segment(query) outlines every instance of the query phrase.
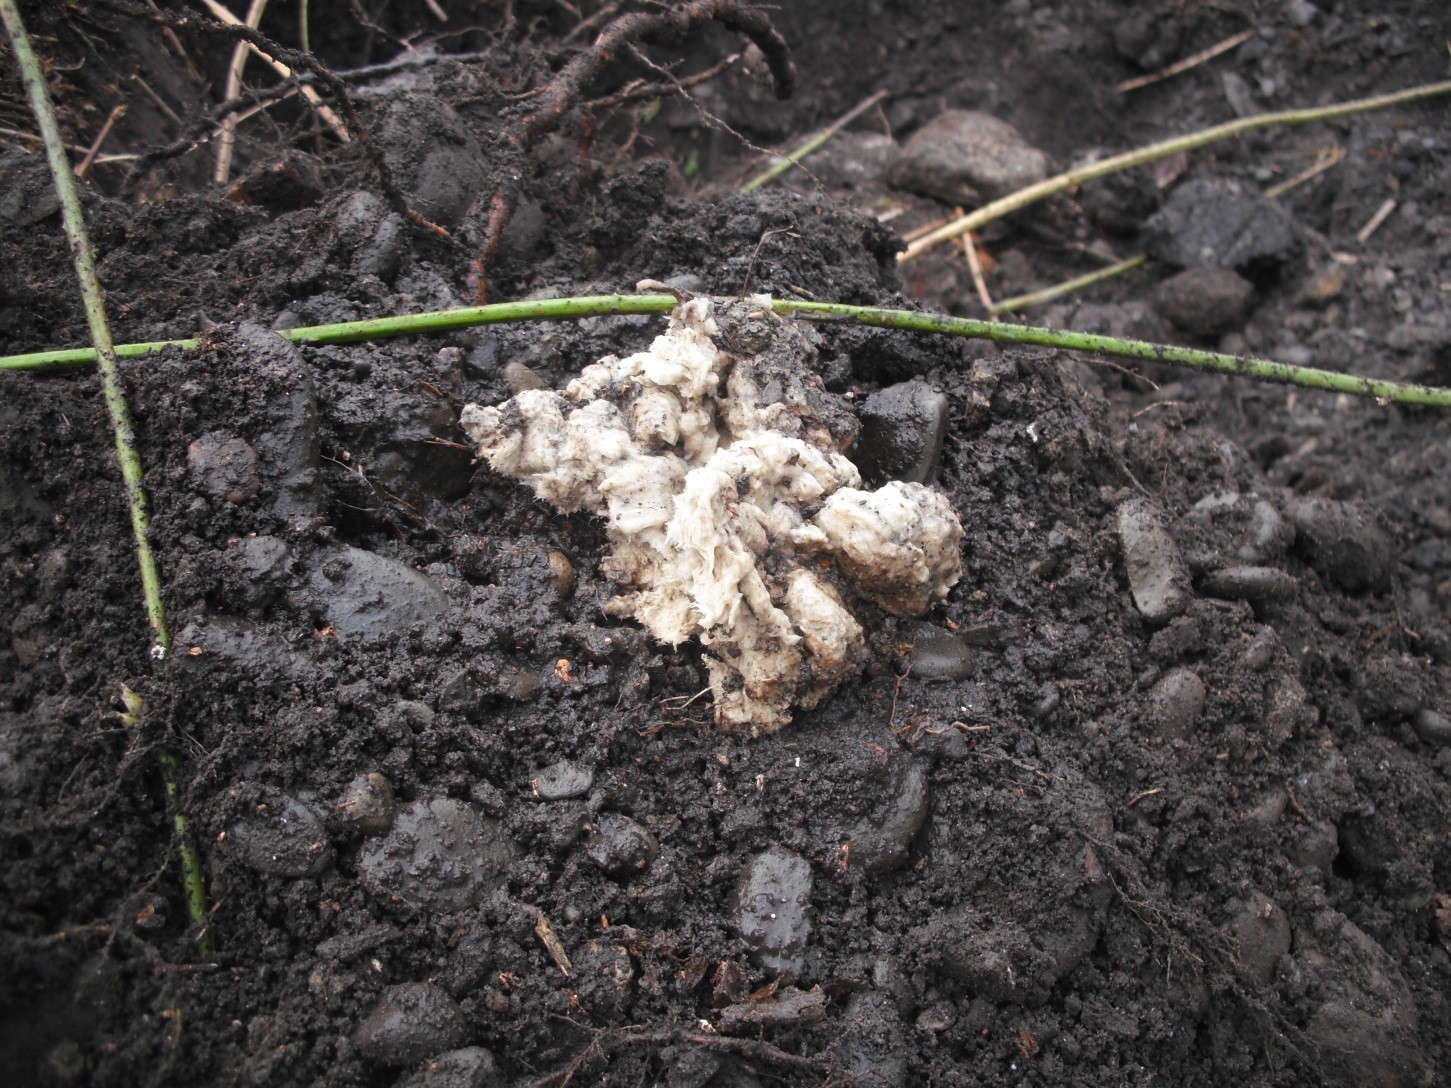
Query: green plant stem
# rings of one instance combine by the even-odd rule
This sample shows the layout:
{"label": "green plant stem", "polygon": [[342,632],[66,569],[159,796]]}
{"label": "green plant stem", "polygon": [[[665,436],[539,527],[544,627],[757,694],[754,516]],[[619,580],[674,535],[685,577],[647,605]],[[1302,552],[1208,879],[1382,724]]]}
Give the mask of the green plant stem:
{"label": "green plant stem", "polygon": [[155,643],[164,655],[170,644],[156,561],[148,540],[148,507],[132,421],[123,390],[95,265],[94,253],[88,237],[73,174],[57,124],[47,88],[14,0],[0,0],[0,9],[46,149],[62,210],[64,226],[69,240],[101,378],[104,399],[110,417],[133,526],[146,610]]}
{"label": "green plant stem", "polygon": [[[171,647],[158,568],[149,540],[148,506],[134,429],[125,397],[91,246],[71,168],[42,72],[14,0],[0,0],[0,10],[42,138],[61,205],[63,221],[71,249],[100,373],[103,395],[114,431],[115,443],[129,506],[146,611],[152,634],[151,657],[161,660]],[[199,856],[184,835],[186,818],[178,809],[174,820],[178,832],[189,915],[200,928],[205,922],[205,900]],[[162,763],[167,798],[174,809],[177,790],[175,757],[163,756]]]}
{"label": "green plant stem", "polygon": [[883,90],[874,93],[820,132],[809,138],[794,150],[761,173],[740,186],[738,191],[743,194],[751,192],[800,165],[801,161],[819,149],[850,123],[884,98],[887,92]]}
{"label": "green plant stem", "polygon": [[1139,254],[1124,260],[1075,278],[1032,292],[1008,298],[994,303],[989,310],[992,315],[1017,311],[1048,302],[1083,289],[1143,265],[1148,259],[1146,254]]}
{"label": "green plant stem", "polygon": [[1451,390],[1406,383],[1398,383],[1255,358],[1099,335],[916,312],[777,299],[773,305],[776,313],[845,318],[862,325],[991,340],[1000,343],[1082,351],[1089,353],[1172,365],[1186,368],[1408,404],[1451,407]]}
{"label": "green plant stem", "polygon": [[920,256],[933,247],[1079,184],[1262,128],[1323,121],[1386,108],[1451,93],[1451,81],[1443,81],[1389,94],[1322,107],[1257,114],[1143,147],[1065,172],[1010,194],[954,220],[913,242],[898,257],[899,264],[904,264]]}
{"label": "green plant stem", "polygon": [[211,945],[207,929],[207,899],[201,859],[190,834],[188,816],[180,806],[177,782],[177,772],[180,766],[180,760],[171,752],[163,752],[158,756],[162,767],[165,795],[172,813],[174,831],[182,866],[182,882],[188,916],[197,930],[197,949],[204,955],[210,955]]}
{"label": "green plant stem", "polygon": [[[775,299],[771,305],[777,314],[846,321],[876,327],[990,340],[1001,343],[1071,350],[1158,363],[1401,403],[1451,408],[1451,390],[1382,380],[1259,359],[1141,341],[919,312],[831,303]],[[625,315],[668,314],[678,303],[670,294],[586,296],[504,303],[283,330],[277,334],[294,343],[315,345],[353,342],[403,335],[446,332],[485,324]],[[94,361],[91,353],[79,350],[0,358],[0,369],[45,369]],[[194,339],[123,345],[116,350],[124,355],[138,355],[172,346],[195,349],[200,343]]]}

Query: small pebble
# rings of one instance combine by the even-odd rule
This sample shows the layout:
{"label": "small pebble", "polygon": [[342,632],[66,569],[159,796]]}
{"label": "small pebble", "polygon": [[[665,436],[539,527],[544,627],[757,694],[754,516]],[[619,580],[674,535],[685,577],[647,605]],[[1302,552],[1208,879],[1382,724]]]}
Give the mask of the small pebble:
{"label": "small pebble", "polygon": [[760,966],[789,982],[799,977],[804,967],[806,944],[812,929],[808,916],[813,884],[810,864],[798,855],[779,846],[773,846],[749,860],[743,867],[735,890],[732,914],[735,926]]}
{"label": "small pebble", "polygon": [[1271,981],[1279,958],[1289,952],[1291,944],[1291,926],[1285,913],[1261,891],[1253,890],[1247,899],[1233,903],[1227,931],[1237,948],[1238,973],[1248,984],[1263,987]]}
{"label": "small pebble", "polygon": [[914,641],[911,674],[915,678],[933,681],[960,681],[971,677],[976,670],[976,655],[962,639],[949,631],[923,625]]}
{"label": "small pebble", "polygon": [[890,176],[895,186],[955,204],[975,205],[1002,196],[1046,178],[1048,169],[1047,155],[1029,145],[1013,126],[987,114],[971,111],[947,110],[909,137]]}
{"label": "small pebble", "polygon": [[1274,628],[1268,625],[1260,628],[1254,636],[1241,658],[1241,663],[1244,667],[1253,671],[1261,671],[1273,661],[1281,646],[1278,634]]}
{"label": "small pebble", "polygon": [[1253,278],[1282,264],[1299,246],[1299,235],[1293,218],[1282,203],[1253,190],[1246,190],[1236,184],[1200,178],[1177,185],[1161,210],[1145,222],[1141,238],[1149,255],[1180,268],[1216,266],[1237,270]]}
{"label": "small pebble", "polygon": [[1380,592],[1388,589],[1398,562],[1398,551],[1394,538],[1379,524],[1375,514],[1365,505],[1312,497],[1299,502],[1289,511],[1300,542],[1313,566],[1342,589],[1352,593],[1364,591]]}
{"label": "small pebble", "polygon": [[1288,741],[1294,734],[1304,716],[1308,700],[1308,692],[1295,676],[1286,676],[1273,683],[1267,695],[1263,725],[1266,737],[1275,747]]}
{"label": "small pebble", "polygon": [[612,876],[635,874],[648,869],[658,855],[659,847],[654,835],[646,828],[634,820],[619,814],[609,813],[600,817],[596,831],[591,834],[585,845],[585,855],[603,871]]}
{"label": "small pebble", "polygon": [[561,760],[542,769],[531,780],[531,788],[540,799],[547,801],[567,800],[583,796],[588,793],[594,782],[594,771],[591,767],[568,760]]}
{"label": "small pebble", "polygon": [[334,818],[339,824],[366,835],[384,834],[392,825],[397,810],[392,789],[386,777],[374,771],[353,779],[334,808]]}
{"label": "small pebble", "polygon": [[553,590],[562,598],[567,598],[572,594],[575,586],[575,573],[573,565],[568,557],[563,552],[556,550],[550,550],[547,554],[547,559]]}
{"label": "small pebble", "polygon": [[457,912],[476,906],[488,893],[505,883],[507,867],[515,851],[500,822],[483,817],[470,805],[448,798],[417,801],[400,809],[388,835],[368,840],[359,855],[358,870],[365,889],[386,902],[400,902],[432,911]]}
{"label": "small pebble", "polygon": [[1204,683],[1192,670],[1181,668],[1170,672],[1157,682],[1148,694],[1148,717],[1159,735],[1171,738],[1186,738],[1191,734],[1200,717],[1206,701],[1207,693]]}
{"label": "small pebble", "polygon": [[1197,267],[1183,270],[1158,286],[1153,295],[1154,304],[1160,313],[1175,325],[1194,336],[1209,338],[1242,327],[1254,296],[1254,286],[1231,269],[1216,267]]}
{"label": "small pebble", "polygon": [[1414,715],[1413,724],[1416,732],[1420,739],[1428,743],[1443,746],[1451,745],[1451,719],[1434,710],[1423,708]]}
{"label": "small pebble", "polygon": [[850,835],[850,864],[872,874],[884,873],[900,866],[908,859],[910,844],[925,822],[930,806],[930,766],[926,760],[902,757],[897,762],[885,810],[878,819],[864,819]]}
{"label": "small pebble", "polygon": [[1034,703],[1030,712],[1035,720],[1044,721],[1051,717],[1058,708],[1061,702],[1061,695],[1056,684],[1046,683],[1040,686],[1037,699]]}
{"label": "small pebble", "polygon": [[328,841],[323,821],[311,807],[292,797],[274,796],[251,816],[228,828],[227,841],[243,862],[259,872],[286,877],[314,876],[323,871],[333,861],[333,851]]}
{"label": "small pebble", "polygon": [[378,637],[401,632],[439,617],[448,607],[448,598],[433,579],[397,560],[347,545],[326,558],[310,580],[310,586],[329,622],[340,636]]}
{"label": "small pebble", "polygon": [[514,359],[506,364],[503,371],[505,383],[511,393],[516,395],[524,391],[541,389],[545,388],[546,383],[540,375],[528,366]]}
{"label": "small pebble", "polygon": [[449,1051],[429,1060],[401,1084],[399,1088],[493,1088],[502,1083],[493,1054],[483,1047],[468,1047]]}
{"label": "small pebble", "polygon": [[1146,499],[1134,498],[1123,503],[1118,509],[1117,522],[1122,553],[1134,603],[1146,622],[1153,626],[1160,626],[1185,612],[1192,597],[1184,564],[1177,546],[1164,527],[1155,508]]}
{"label": "small pebble", "polygon": [[1204,646],[1203,625],[1196,616],[1181,616],[1154,634],[1150,639],[1149,652],[1153,659],[1163,665],[1168,665],[1200,652]]}
{"label": "small pebble", "polygon": [[1329,873],[1339,852],[1339,834],[1335,824],[1327,820],[1317,820],[1301,828],[1285,846],[1287,859],[1297,867]]}
{"label": "small pebble", "polygon": [[861,189],[881,185],[898,159],[900,148],[892,137],[879,133],[842,132],[812,156],[809,168],[825,185],[836,188]]}
{"label": "small pebble", "polygon": [[1200,587],[1206,595],[1222,599],[1241,600],[1260,603],[1289,600],[1295,595],[1297,584],[1294,578],[1285,572],[1275,568],[1255,566],[1234,566],[1211,572],[1203,578]]}
{"label": "small pebble", "polygon": [[871,394],[858,410],[862,428],[851,453],[865,480],[878,484],[892,479],[925,484],[936,474],[947,429],[949,407],[947,397],[923,382],[914,380],[890,386]]}
{"label": "small pebble", "polygon": [[393,1066],[409,1065],[458,1047],[467,1041],[471,1031],[462,1010],[443,988],[432,983],[416,982],[388,987],[379,1003],[357,1028],[354,1039],[364,1057],[377,1064]]}
{"label": "small pebble", "polygon": [[1306,28],[1319,14],[1320,8],[1310,0],[1294,0],[1287,8],[1286,14],[1290,22],[1297,28]]}
{"label": "small pebble", "polygon": [[255,496],[260,491],[259,458],[253,447],[241,438],[221,431],[204,434],[188,446],[187,463],[198,490],[231,503],[242,503]]}

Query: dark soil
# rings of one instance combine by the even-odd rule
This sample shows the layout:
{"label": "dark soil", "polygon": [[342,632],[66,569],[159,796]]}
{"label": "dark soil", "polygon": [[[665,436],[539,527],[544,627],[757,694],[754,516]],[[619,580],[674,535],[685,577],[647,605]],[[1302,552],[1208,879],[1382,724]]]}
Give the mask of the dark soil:
{"label": "dark soil", "polygon": [[[71,1085],[924,1084],[1433,1085],[1451,1073],[1451,416],[1302,391],[835,325],[815,328],[827,388],[858,405],[881,387],[916,378],[947,395],[950,419],[937,477],[967,528],[962,583],[921,622],[864,613],[872,654],[862,673],[778,735],[751,741],[713,727],[698,646],[664,647],[605,615],[604,531],[474,464],[456,423],[463,403],[498,403],[524,380],[558,386],[599,355],[644,347],[659,319],[601,319],[335,347],[291,348],[267,329],[464,304],[496,194],[513,187],[513,211],[486,274],[491,299],[629,289],[647,277],[710,293],[754,292],[981,313],[962,250],[946,246],[897,271],[898,235],[951,209],[888,187],[862,160],[860,133],[907,136],[946,108],[983,110],[1013,124],[1060,169],[1091,148],[1115,152],[1255,109],[1344,100],[1443,78],[1451,15],[1444,3],[793,2],[769,13],[798,65],[796,96],[779,102],[756,51],[683,98],[648,93],[521,143],[523,100],[609,23],[601,4],[441,0],[441,5],[312,4],[312,49],[340,72],[400,192],[390,195],[358,140],[344,147],[292,99],[240,123],[235,184],[211,184],[212,147],[93,166],[85,203],[118,341],[204,334],[206,346],[125,363],[175,648],[154,661],[109,423],[91,370],[0,379],[0,594],[8,637],[0,642],[0,1073],[6,1083]],[[1262,191],[1343,146],[1345,160],[1280,197],[1294,240],[1226,288],[1227,308],[1209,315],[1160,262],[1026,316],[1032,321],[1190,341],[1163,314],[1239,350],[1381,377],[1451,385],[1451,132],[1441,100],[1317,127],[1270,131],[1195,153],[1167,183]],[[72,142],[88,146],[114,104],[130,106],[101,152],[145,155],[207,134],[232,43],[183,28],[172,43],[141,5],[23,3]],[[0,353],[89,343],[42,156],[7,135],[0,180]],[[984,232],[995,297],[1054,283],[1130,253],[1162,198],[1151,169],[1039,205]],[[763,146],[787,146],[882,88],[888,99],[783,186],[735,196]],[[745,44],[716,23],[641,49],[684,81]],[[204,950],[185,910],[173,814],[184,811],[208,884]],[[1121,95],[1114,86],[1251,27],[1253,39],[1191,72]],[[1126,540],[1168,563],[1166,601],[1135,605]],[[584,92],[602,98],[661,73],[625,50]],[[0,124],[34,131],[5,53]],[[295,48],[298,4],[274,3],[261,30]],[[123,684],[146,700],[139,724],[121,720]],[[400,214],[394,194],[451,234],[441,238]],[[1356,235],[1388,197],[1397,208],[1364,242]],[[379,70],[412,45],[430,56]],[[248,86],[274,85],[254,59]]]}

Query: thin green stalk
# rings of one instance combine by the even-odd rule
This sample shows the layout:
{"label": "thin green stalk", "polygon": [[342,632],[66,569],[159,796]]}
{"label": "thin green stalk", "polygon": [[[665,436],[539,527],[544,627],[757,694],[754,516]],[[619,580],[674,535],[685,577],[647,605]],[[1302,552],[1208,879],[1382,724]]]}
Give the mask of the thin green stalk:
{"label": "thin green stalk", "polygon": [[93,343],[95,360],[99,362],[104,399],[110,416],[133,525],[146,610],[156,645],[164,655],[170,644],[155,557],[148,540],[149,518],[134,430],[124,395],[91,247],[72,173],[43,76],[13,0],[0,0],[0,8],[46,149],[62,209],[64,225],[69,240]]}
{"label": "thin green stalk", "polygon": [[822,147],[840,131],[858,117],[884,98],[887,92],[883,90],[873,94],[820,132],[804,141],[801,145],[760,174],[740,186],[738,191],[743,194],[751,192],[800,165],[801,161]]}
{"label": "thin green stalk", "polygon": [[[775,299],[771,305],[777,313],[917,332],[991,340],[995,342],[1071,350],[1154,362],[1401,403],[1451,407],[1451,390],[1375,379],[1264,360],[1141,341],[919,312],[831,303]],[[669,293],[572,297],[505,303],[284,330],[279,335],[295,343],[318,344],[345,343],[402,335],[445,332],[484,324],[621,315],[668,314],[678,303]],[[43,369],[92,361],[93,356],[80,350],[0,358],[0,369]],[[170,346],[197,347],[198,340],[122,345],[117,352],[135,356]]]}
{"label": "thin green stalk", "polygon": [[[188,915],[198,928],[197,940],[199,951],[206,956],[211,952],[210,942],[204,927],[207,909],[201,859],[191,840],[187,816],[179,807],[176,777],[179,761],[176,756],[168,752],[161,752],[157,758],[163,769],[163,784],[168,806],[173,811],[173,826],[179,846],[178,851],[182,861],[183,887]],[[145,705],[143,697],[124,683],[121,688],[121,700],[124,708],[120,715],[122,723],[129,728],[136,728],[141,721]]]}
{"label": "thin green stalk", "polygon": [[988,309],[991,315],[1013,312],[1051,301],[1083,289],[1143,265],[1148,259],[1146,254],[1139,254],[1086,274],[1049,287],[996,302]]}
{"label": "thin green stalk", "polygon": [[772,305],[777,313],[840,318],[871,326],[984,339],[1004,343],[1083,351],[1095,354],[1162,363],[1204,371],[1409,404],[1451,407],[1451,389],[1385,381],[1255,358],[1107,336],[908,311],[778,299]]}
{"label": "thin green stalk", "polygon": [[182,865],[182,878],[187,914],[196,928],[198,950],[204,955],[210,955],[211,944],[206,927],[207,921],[207,900],[201,859],[190,834],[188,816],[180,806],[176,776],[181,762],[173,753],[163,752],[158,756],[163,769],[164,789],[168,804],[173,813],[173,825]]}
{"label": "thin green stalk", "polygon": [[[116,448],[129,506],[147,616],[152,632],[151,657],[161,660],[171,647],[157,565],[149,540],[148,505],[133,425],[124,393],[91,246],[71,168],[42,72],[14,0],[0,0],[0,10],[45,147],[60,203],[94,347],[94,357],[99,365],[103,394],[114,432]],[[199,857],[186,838],[181,838],[181,855],[189,915],[199,927],[205,924],[205,905]],[[167,798],[173,802],[176,795],[175,760],[162,759]],[[185,816],[178,811],[175,821],[179,833],[185,830]]]}
{"label": "thin green stalk", "polygon": [[1283,111],[1253,115],[1124,153],[1055,176],[1010,194],[950,222],[910,244],[897,258],[900,265],[918,257],[933,247],[1079,184],[1159,160],[1254,130],[1275,126],[1323,121],[1386,108],[1451,93],[1451,80],[1388,94],[1324,107]]}

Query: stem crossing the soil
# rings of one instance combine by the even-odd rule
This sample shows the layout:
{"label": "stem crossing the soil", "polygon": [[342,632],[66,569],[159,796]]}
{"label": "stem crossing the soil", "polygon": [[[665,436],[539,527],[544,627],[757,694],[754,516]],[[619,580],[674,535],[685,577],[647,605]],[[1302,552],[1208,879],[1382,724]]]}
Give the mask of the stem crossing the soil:
{"label": "stem crossing the soil", "polygon": [[[0,15],[14,51],[35,117],[45,144],[94,346],[90,355],[99,366],[103,395],[114,432],[116,449],[129,505],[145,606],[152,633],[150,656],[157,661],[165,659],[171,643],[161,592],[161,582],[155,555],[150,545],[148,505],[134,428],[124,392],[95,263],[95,254],[88,235],[73,174],[42,71],[14,0],[0,0]],[[177,759],[169,754],[162,754],[161,761],[166,796],[178,837],[188,915],[197,928],[199,950],[207,953],[205,892],[200,858],[186,833],[186,816],[177,806]]]}
{"label": "stem crossing the soil", "polygon": [[[1060,349],[1151,362],[1398,403],[1451,408],[1451,389],[1383,380],[1256,358],[1121,338],[905,310],[775,298],[771,305],[776,313],[818,320],[841,321],[882,328],[992,340],[999,343]],[[667,314],[679,301],[670,294],[616,294],[520,301],[281,330],[277,334],[296,344],[349,343],[402,335],[441,333],[485,324],[622,315]],[[0,370],[39,370],[95,362],[93,349],[69,349],[0,358]],[[174,347],[193,350],[201,344],[196,338],[121,345],[114,350],[120,357],[136,357]]]}

